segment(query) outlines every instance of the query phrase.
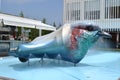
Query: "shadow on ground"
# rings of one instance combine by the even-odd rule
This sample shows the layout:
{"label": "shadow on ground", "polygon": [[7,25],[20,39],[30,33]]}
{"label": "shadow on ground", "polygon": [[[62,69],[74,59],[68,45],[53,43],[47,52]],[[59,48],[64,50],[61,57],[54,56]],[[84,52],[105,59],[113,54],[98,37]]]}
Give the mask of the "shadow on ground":
{"label": "shadow on ground", "polygon": [[62,67],[65,68],[67,67],[69,68],[76,67],[81,67],[94,66],[92,65],[91,65],[83,63],[78,63],[75,67],[74,64],[69,62],[63,61],[58,62],[57,60],[44,60],[43,64],[42,62],[37,60],[38,61],[34,60],[36,61],[30,61],[29,65],[26,61],[26,63],[21,63],[10,65],[8,65],[14,69],[14,70],[21,71],[29,70],[38,69],[44,69],[57,68],[61,67],[60,68]]}

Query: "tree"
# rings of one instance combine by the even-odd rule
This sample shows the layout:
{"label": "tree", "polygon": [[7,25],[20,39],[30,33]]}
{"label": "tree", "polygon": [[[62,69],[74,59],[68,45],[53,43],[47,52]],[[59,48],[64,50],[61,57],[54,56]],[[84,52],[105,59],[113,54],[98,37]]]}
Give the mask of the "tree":
{"label": "tree", "polygon": [[30,27],[31,31],[29,34],[29,38],[32,40],[39,36],[39,30],[37,29],[31,28]]}
{"label": "tree", "polygon": [[58,27],[61,27],[62,25],[60,22]]}
{"label": "tree", "polygon": [[[51,33],[53,31],[46,30],[42,30],[42,35],[45,35]],[[43,21],[41,22],[46,24],[47,22],[46,18],[44,18],[41,20]]]}
{"label": "tree", "polygon": [[42,21],[42,23],[46,23],[46,18],[43,18]]}
{"label": "tree", "polygon": [[19,15],[20,17],[24,17],[24,15],[22,11],[21,11]]}
{"label": "tree", "polygon": [[54,21],[53,26],[56,27],[56,23]]}

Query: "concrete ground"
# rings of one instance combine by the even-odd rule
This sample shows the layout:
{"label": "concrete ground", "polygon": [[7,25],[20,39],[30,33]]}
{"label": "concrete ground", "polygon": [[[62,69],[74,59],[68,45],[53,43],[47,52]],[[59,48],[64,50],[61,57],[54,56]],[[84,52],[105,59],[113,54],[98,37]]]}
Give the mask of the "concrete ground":
{"label": "concrete ground", "polygon": [[67,62],[63,61],[58,62],[57,60],[45,59],[43,64],[42,66],[40,61],[39,63],[39,59],[32,59],[31,58],[30,63],[29,67],[27,63],[21,63],[17,58],[11,57],[6,57],[0,58],[0,76],[7,77],[18,80],[119,80],[120,76],[120,52],[112,51],[100,51],[90,50],[83,60],[80,63],[79,62],[75,68],[72,63]]}

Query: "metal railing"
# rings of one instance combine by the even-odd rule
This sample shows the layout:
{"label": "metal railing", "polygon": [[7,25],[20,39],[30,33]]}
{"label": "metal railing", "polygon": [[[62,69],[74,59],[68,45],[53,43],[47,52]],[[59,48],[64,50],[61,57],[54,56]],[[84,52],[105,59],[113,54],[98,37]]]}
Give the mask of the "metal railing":
{"label": "metal railing", "polygon": [[7,54],[9,52],[11,48],[15,48],[19,46],[18,45],[25,43],[27,43],[27,41],[23,41],[11,40],[0,40],[0,53],[6,52]]}

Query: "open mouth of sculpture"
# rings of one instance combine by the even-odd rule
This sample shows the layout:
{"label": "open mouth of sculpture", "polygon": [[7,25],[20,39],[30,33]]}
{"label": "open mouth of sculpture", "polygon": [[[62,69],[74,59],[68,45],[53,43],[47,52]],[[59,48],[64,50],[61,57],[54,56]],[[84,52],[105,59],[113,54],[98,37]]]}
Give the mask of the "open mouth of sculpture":
{"label": "open mouth of sculpture", "polygon": [[84,30],[82,29],[79,28],[81,27],[76,27],[72,30],[71,37],[71,44],[70,48],[72,49],[76,49],[77,47],[77,41],[76,36],[78,36],[78,37],[83,34]]}
{"label": "open mouth of sculpture", "polygon": [[73,28],[71,34],[71,44],[70,48],[72,49],[76,49],[77,47],[77,41],[76,37],[80,37],[85,31],[91,32],[94,31],[98,31],[96,35],[101,36],[99,37],[109,38],[113,37],[108,33],[101,30],[98,26],[94,26],[90,25],[91,26],[85,26],[81,27],[83,26],[78,26]]}

